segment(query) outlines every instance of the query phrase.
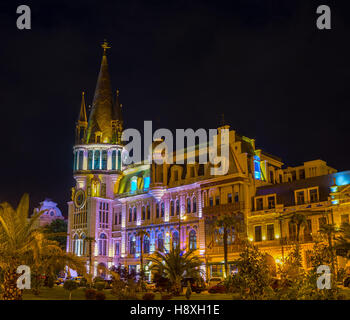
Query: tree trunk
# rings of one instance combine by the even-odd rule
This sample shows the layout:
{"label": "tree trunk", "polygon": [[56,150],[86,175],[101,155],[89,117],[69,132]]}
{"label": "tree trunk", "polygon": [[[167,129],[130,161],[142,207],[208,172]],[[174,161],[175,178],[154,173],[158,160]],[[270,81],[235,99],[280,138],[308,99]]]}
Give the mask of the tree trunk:
{"label": "tree trunk", "polygon": [[17,288],[17,280],[19,276],[20,275],[16,273],[16,269],[11,269],[4,272],[4,285],[3,300],[22,300],[22,296],[23,290]]}
{"label": "tree trunk", "polygon": [[69,291],[69,300],[71,300],[72,295],[72,291]]}
{"label": "tree trunk", "polygon": [[228,235],[227,228],[224,228],[224,244],[223,242],[224,246],[224,263],[225,275],[225,279],[228,275],[228,269],[227,252],[228,250],[227,245],[227,237]]}

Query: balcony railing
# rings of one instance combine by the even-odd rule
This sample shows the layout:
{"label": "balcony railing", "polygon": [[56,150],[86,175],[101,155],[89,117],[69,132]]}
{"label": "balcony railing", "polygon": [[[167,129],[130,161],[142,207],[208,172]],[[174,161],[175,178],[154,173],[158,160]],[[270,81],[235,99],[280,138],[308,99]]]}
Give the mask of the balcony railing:
{"label": "balcony railing", "polygon": [[236,211],[238,211],[244,209],[244,202],[234,202],[232,203],[222,204],[210,206],[207,206],[203,207],[202,212],[203,210],[203,214],[209,214],[226,213],[230,213]]}

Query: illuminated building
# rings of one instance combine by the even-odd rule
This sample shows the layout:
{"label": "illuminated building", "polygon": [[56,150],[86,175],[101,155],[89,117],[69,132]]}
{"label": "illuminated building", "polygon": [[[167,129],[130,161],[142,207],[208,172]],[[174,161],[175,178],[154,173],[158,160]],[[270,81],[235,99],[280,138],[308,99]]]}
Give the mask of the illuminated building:
{"label": "illuminated building", "polygon": [[[305,258],[311,248],[320,223],[332,216],[336,223],[340,223],[340,218],[348,209],[340,207],[347,194],[345,185],[350,181],[349,172],[339,173],[321,160],[305,162],[302,166],[284,168],[281,159],[256,148],[255,140],[239,135],[232,128],[229,132],[229,169],[227,175],[215,176],[210,174],[211,164],[190,163],[157,165],[157,163],[124,166],[122,159],[126,155],[120,140],[123,127],[122,110],[117,90],[114,100],[110,82],[106,52],[108,45],[103,43],[104,50],[90,116],[87,121],[84,93],[76,129],[76,142],[74,148],[74,176],[76,184],[72,191],[72,199],[69,203],[69,214],[67,250],[86,257],[87,263],[89,254],[87,237],[95,239],[92,243],[92,260],[95,275],[105,268],[120,264],[138,272],[140,264],[140,240],[137,234],[141,228],[150,234],[144,237],[143,244],[144,261],[147,269],[147,256],[157,250],[168,250],[179,241],[182,248],[195,249],[202,261],[207,276],[223,276],[223,249],[222,230],[216,227],[215,220],[220,216],[231,214],[242,217],[244,228],[238,232],[232,229],[229,236],[228,257],[231,272],[236,270],[232,263],[239,255],[240,240],[248,239],[272,256],[277,263],[281,263],[295,242],[295,227],[289,223],[293,212],[301,212],[308,216],[308,229],[301,230],[300,241]],[[223,122],[217,133],[230,127]],[[196,157],[204,150],[199,147],[196,152]]]}

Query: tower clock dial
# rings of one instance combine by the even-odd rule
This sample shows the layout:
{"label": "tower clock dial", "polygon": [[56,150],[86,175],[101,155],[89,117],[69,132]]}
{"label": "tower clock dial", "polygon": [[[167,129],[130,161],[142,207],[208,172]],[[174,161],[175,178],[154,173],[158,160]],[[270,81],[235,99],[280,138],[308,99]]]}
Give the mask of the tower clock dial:
{"label": "tower clock dial", "polygon": [[75,192],[74,199],[74,204],[77,209],[80,209],[85,205],[86,201],[86,195],[84,190],[83,189],[79,189]]}

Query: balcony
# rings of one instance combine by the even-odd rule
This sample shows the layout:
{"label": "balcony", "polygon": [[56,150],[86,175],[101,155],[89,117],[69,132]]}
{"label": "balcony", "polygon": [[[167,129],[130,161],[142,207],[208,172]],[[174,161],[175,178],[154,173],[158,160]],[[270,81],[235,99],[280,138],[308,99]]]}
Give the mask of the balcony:
{"label": "balcony", "polygon": [[222,204],[218,205],[208,206],[203,207],[202,212],[206,215],[224,213],[230,213],[244,209],[244,202],[235,202],[233,203]]}

